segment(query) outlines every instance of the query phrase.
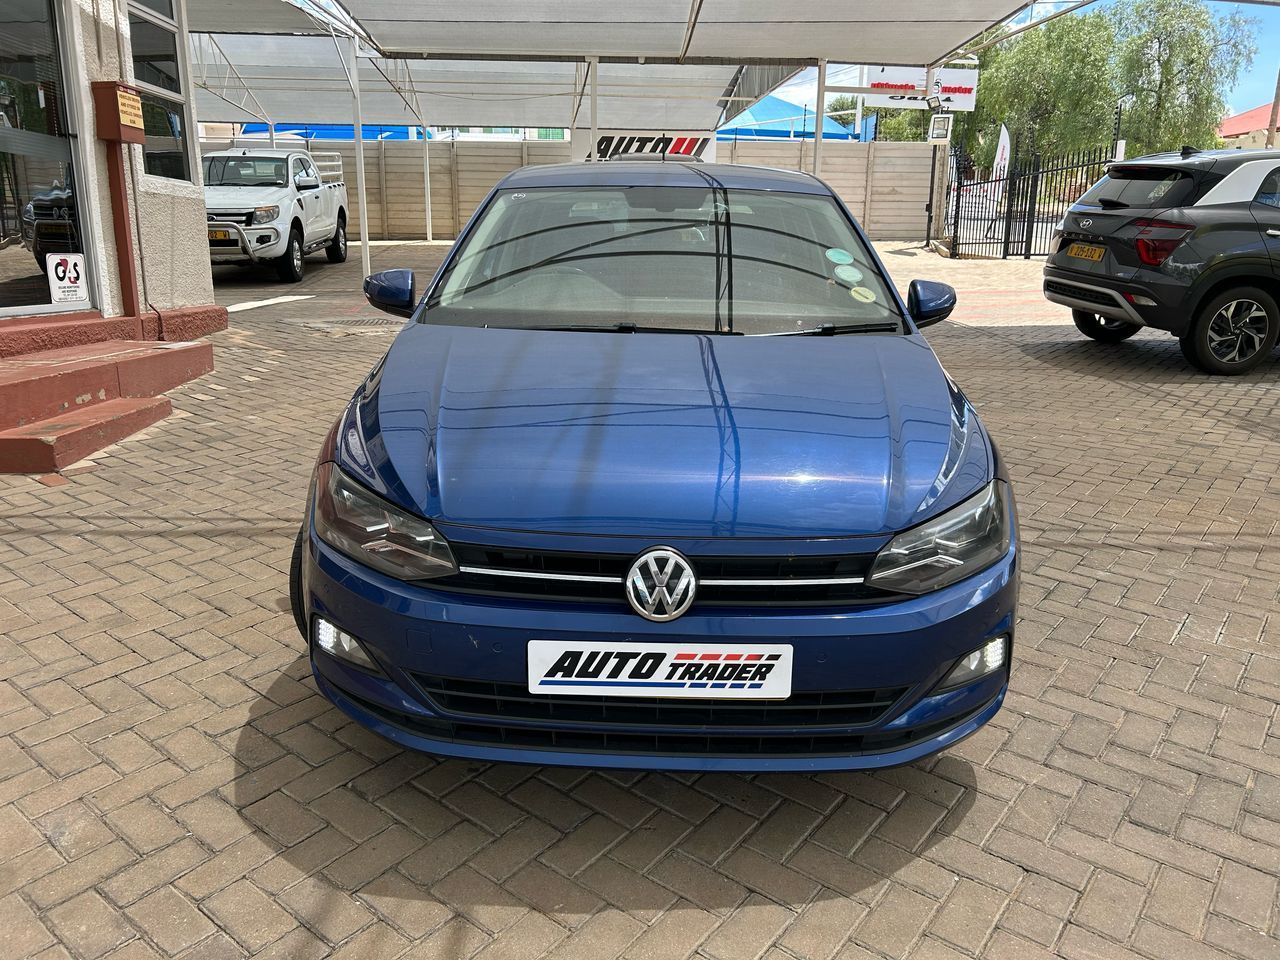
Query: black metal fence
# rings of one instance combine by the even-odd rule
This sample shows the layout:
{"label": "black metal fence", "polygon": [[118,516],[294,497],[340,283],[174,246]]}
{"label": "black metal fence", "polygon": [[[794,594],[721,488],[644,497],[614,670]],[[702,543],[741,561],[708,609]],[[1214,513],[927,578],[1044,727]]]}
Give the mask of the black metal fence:
{"label": "black metal fence", "polygon": [[1048,246],[1055,224],[1061,220],[1069,206],[1102,176],[1115,151],[1109,146],[1046,159],[1037,153],[1021,157],[1015,145],[1006,176],[981,178],[968,156],[953,153],[948,212],[952,256],[998,258],[1047,256]]}

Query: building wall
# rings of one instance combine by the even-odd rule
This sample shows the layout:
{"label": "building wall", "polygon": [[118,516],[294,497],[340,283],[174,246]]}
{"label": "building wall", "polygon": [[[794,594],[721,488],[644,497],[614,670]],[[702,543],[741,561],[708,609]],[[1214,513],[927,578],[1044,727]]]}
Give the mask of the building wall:
{"label": "building wall", "polygon": [[[107,151],[122,148],[97,139],[89,83],[100,80],[133,80],[126,0],[62,0],[69,91],[74,95],[75,128],[80,134],[81,153],[89,158],[80,162],[82,228],[90,240],[99,291],[99,308],[104,315],[118,315],[123,310],[107,169]],[[130,224],[142,306],[161,310],[214,303],[214,298],[206,238],[203,190],[199,180],[198,146],[191,140],[194,183],[152,176],[144,171],[141,146],[125,146],[125,179],[132,215]]]}

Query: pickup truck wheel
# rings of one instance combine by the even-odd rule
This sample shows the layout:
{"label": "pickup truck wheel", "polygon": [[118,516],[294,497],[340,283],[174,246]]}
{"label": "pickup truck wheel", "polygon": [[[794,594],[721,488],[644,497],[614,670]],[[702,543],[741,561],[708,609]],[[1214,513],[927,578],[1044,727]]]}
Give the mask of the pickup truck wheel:
{"label": "pickup truck wheel", "polygon": [[1072,316],[1077,329],[1086,336],[1097,341],[1107,343],[1117,343],[1132,337],[1143,327],[1139,324],[1124,320],[1105,317],[1083,310],[1072,310]]}
{"label": "pickup truck wheel", "polygon": [[339,218],[336,230],[330,243],[326,249],[326,253],[330,263],[341,263],[347,260],[347,241],[345,220]]}
{"label": "pickup truck wheel", "polygon": [[295,283],[300,281],[304,274],[303,243],[301,233],[295,229],[290,232],[288,245],[285,252],[277,261],[277,271],[280,279],[286,282]]}
{"label": "pickup truck wheel", "polygon": [[1211,374],[1232,376],[1246,373],[1254,368],[1270,354],[1280,336],[1280,307],[1266,291],[1253,287],[1238,287],[1224,292],[1210,301],[1198,312],[1194,325],[1181,340],[1182,351],[1196,367]]}

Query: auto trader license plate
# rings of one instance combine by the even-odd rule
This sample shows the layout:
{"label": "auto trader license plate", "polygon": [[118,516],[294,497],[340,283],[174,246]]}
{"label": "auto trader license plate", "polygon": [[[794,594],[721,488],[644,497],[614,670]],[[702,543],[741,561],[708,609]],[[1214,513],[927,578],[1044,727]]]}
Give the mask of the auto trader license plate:
{"label": "auto trader license plate", "polygon": [[1099,262],[1105,254],[1106,248],[1101,246],[1081,243],[1073,243],[1067,248],[1066,255],[1094,262]]}
{"label": "auto trader license plate", "polygon": [[793,647],[788,644],[724,643],[623,643],[535,640],[528,643],[528,689],[531,693],[590,696],[743,699],[785,699],[791,695]]}
{"label": "auto trader license plate", "polygon": [[221,240],[223,241],[231,239],[230,231],[226,230],[211,230],[208,231],[209,240]]}

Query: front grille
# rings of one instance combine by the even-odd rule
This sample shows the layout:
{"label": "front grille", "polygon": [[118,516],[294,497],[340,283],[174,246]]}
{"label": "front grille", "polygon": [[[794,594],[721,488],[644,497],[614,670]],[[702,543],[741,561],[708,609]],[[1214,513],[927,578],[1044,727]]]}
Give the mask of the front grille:
{"label": "front grille", "polygon": [[402,713],[345,693],[363,709],[397,727],[428,738],[469,745],[553,751],[665,756],[682,755],[710,757],[751,755],[782,758],[868,755],[903,749],[965,723],[986,708],[986,704],[959,718],[949,718],[925,725],[886,732],[858,732],[732,735],[711,731],[658,733],[626,731],[500,726],[423,718]]}
{"label": "front grille", "polygon": [[1052,280],[1044,280],[1044,287],[1046,291],[1052,292],[1078,300],[1113,307],[1117,305],[1115,298],[1104,292],[1085,287],[1081,287]]}
{"label": "front grille", "polygon": [[[825,556],[722,557],[688,557],[700,584],[694,606],[843,606],[894,602],[903,596],[859,582],[838,582],[864,579],[874,559],[874,553]],[[464,572],[426,582],[433,589],[499,597],[625,604],[623,581],[635,555],[509,549],[453,542],[454,556]],[[757,581],[741,585],[716,584],[715,581]],[[810,580],[831,581],[815,583],[789,582]],[[537,574],[526,578],[515,574]]]}
{"label": "front grille", "polygon": [[226,211],[224,212],[207,212],[207,220],[210,222],[231,222],[241,224],[248,226],[252,224],[253,211]]}
{"label": "front grille", "polygon": [[787,730],[804,727],[854,727],[875,724],[907,692],[905,687],[846,691],[796,692],[784,701],[609,697],[563,697],[529,693],[526,685],[419,675],[413,677],[438,711],[452,716],[501,722],[513,720],[553,724],[558,726],[605,725],[620,731],[630,727],[665,727],[684,732],[689,728],[739,728]]}

